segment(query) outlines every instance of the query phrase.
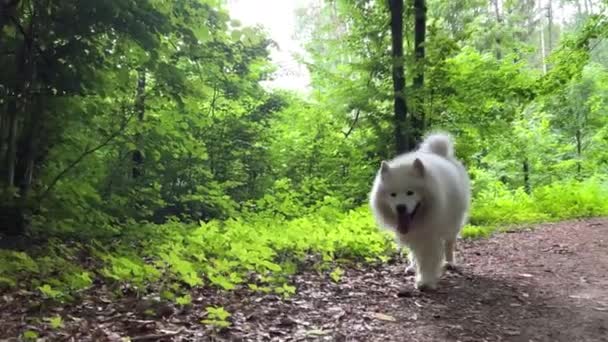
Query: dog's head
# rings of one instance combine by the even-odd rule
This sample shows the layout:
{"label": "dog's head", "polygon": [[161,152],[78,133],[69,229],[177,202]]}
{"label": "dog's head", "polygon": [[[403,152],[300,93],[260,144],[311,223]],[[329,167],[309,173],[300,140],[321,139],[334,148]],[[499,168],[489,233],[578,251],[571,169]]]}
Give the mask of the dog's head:
{"label": "dog's head", "polygon": [[378,172],[379,178],[378,199],[387,204],[395,217],[397,222],[397,230],[403,234],[407,233],[413,220],[416,218],[425,196],[425,169],[424,165],[420,159],[416,158],[412,162],[400,164],[392,166],[387,161],[382,161],[380,169]]}

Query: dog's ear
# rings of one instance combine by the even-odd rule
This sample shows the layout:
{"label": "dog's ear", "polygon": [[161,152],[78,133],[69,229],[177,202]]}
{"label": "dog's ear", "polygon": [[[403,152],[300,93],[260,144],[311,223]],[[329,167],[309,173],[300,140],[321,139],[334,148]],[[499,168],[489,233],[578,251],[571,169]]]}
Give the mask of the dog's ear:
{"label": "dog's ear", "polygon": [[419,158],[416,158],[413,163],[414,169],[417,175],[422,177],[423,175],[424,177],[425,169],[424,165],[422,162]]}
{"label": "dog's ear", "polygon": [[380,172],[381,170],[381,175],[385,176],[389,174],[390,172],[390,165],[384,159],[381,163]]}

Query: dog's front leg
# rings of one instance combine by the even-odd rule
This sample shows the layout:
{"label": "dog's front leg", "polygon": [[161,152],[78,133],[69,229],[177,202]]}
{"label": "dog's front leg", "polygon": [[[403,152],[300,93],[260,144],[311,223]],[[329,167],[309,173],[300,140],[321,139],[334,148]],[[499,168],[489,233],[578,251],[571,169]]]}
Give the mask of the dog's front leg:
{"label": "dog's front leg", "polygon": [[414,255],[411,251],[408,255],[409,263],[405,270],[407,276],[408,275],[414,275],[416,272],[416,260]]}
{"label": "dog's front leg", "polygon": [[454,239],[449,239],[445,241],[445,258],[446,258],[444,266],[447,269],[456,269],[455,250],[456,245],[457,241],[455,237]]}
{"label": "dog's front leg", "polygon": [[440,243],[433,243],[417,249],[413,250],[416,263],[416,276],[415,285],[418,290],[426,290],[435,289],[442,272],[441,272],[444,259],[444,250]]}

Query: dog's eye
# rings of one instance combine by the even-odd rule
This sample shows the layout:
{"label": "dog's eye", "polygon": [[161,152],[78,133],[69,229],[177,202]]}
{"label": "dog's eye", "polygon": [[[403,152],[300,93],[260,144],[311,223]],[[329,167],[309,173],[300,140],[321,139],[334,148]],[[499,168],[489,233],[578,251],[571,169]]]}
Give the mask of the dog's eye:
{"label": "dog's eye", "polygon": [[395,193],[391,193],[390,195],[391,197],[395,197],[398,195]]}
{"label": "dog's eye", "polygon": [[412,196],[414,193],[414,192],[410,190],[406,192],[407,197],[408,196]]}

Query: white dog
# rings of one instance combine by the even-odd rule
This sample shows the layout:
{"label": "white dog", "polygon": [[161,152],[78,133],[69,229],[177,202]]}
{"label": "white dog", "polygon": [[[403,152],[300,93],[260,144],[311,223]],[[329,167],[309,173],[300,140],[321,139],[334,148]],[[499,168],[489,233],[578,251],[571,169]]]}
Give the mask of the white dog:
{"label": "white dog", "polygon": [[410,251],[408,272],[415,270],[416,276],[415,287],[421,290],[434,289],[445,268],[455,265],[454,252],[457,237],[466,220],[470,204],[470,179],[463,165],[455,158],[452,138],[446,133],[435,133],[426,137],[418,150],[401,155],[389,161],[382,161],[381,166],[376,176],[370,196],[370,205],[376,221],[382,226],[395,232],[399,245],[408,247]]}

